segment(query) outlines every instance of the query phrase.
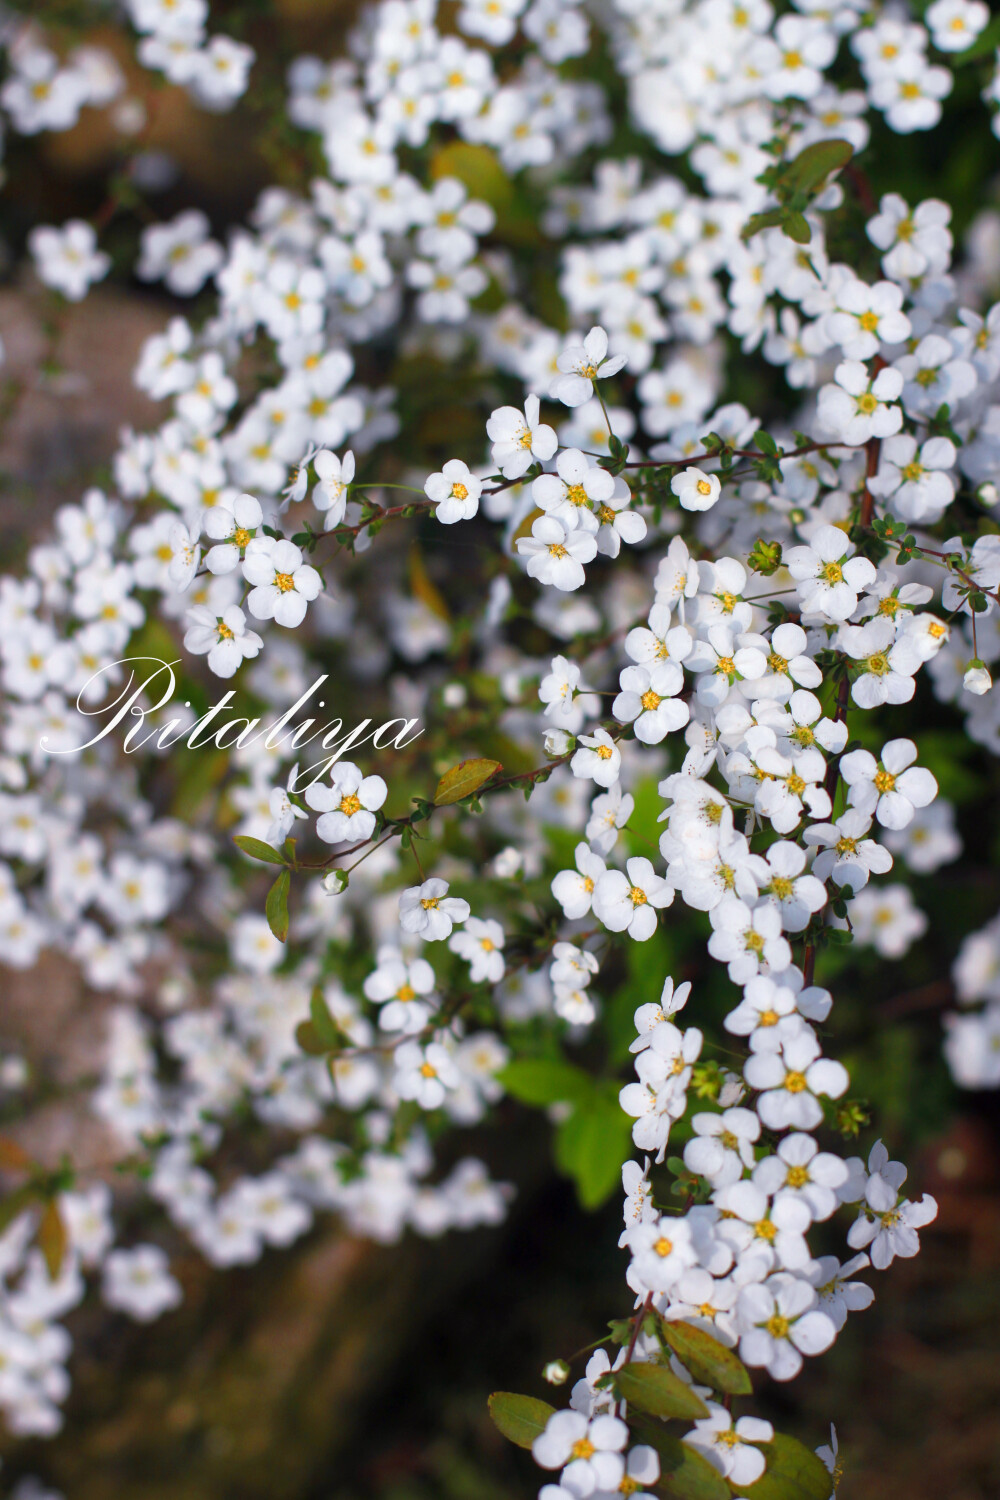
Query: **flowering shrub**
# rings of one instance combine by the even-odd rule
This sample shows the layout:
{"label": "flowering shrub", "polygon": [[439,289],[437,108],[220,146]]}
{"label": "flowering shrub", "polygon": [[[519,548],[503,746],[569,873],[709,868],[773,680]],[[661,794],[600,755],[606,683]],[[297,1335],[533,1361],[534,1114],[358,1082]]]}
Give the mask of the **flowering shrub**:
{"label": "flowering shrub", "polygon": [[[732,1410],[760,1372],[791,1381],[875,1295],[866,1276],[914,1254],[936,1208],[876,1136],[880,1100],[856,1097],[840,1051],[835,980],[853,943],[897,959],[928,928],[905,880],[956,860],[962,847],[937,778],[956,764],[921,736],[938,703],[954,703],[977,747],[1000,746],[989,664],[1000,657],[997,488],[1000,340],[993,219],[977,219],[954,270],[949,204],[891,190],[892,139],[936,127],[953,89],[1000,104],[988,8],[977,0],[935,0],[922,17],[856,0],[776,12],[767,0],[468,1],[438,17],[435,0],[381,0],[363,10],[343,58],[297,57],[286,79],[298,181],[269,188],[225,246],[198,209],[142,229],[132,270],[197,303],[144,345],[134,379],[165,411],[156,431],[123,433],[110,484],[61,509],[21,576],[1,580],[0,960],[22,969],[55,948],[113,1000],[102,1083],[92,1099],[138,1183],[214,1266],[239,1266],[302,1237],[320,1213],[381,1242],[499,1222],[512,1191],[471,1155],[442,1172],[435,1149],[449,1128],[478,1124],[504,1094],[551,1113],[557,1162],[591,1207],[623,1185],[629,1316],[614,1323],[559,1412],[533,1396],[495,1395],[493,1419],[547,1474],[543,1500],[611,1494],[827,1496],[839,1479],[835,1445],[818,1456],[759,1417]],[[83,1162],[37,1162],[12,1134],[2,1142],[0,1408],[15,1434],[53,1434],[69,1384],[59,1320],[96,1280],[107,1306],[150,1321],[178,1303],[181,1289],[157,1243],[118,1243],[112,1189]],[[143,128],[111,57],[11,21],[0,106],[15,133],[68,129],[84,106],[113,109],[124,132]],[[127,0],[137,59],[216,111],[254,88],[252,50],[208,25],[208,0]],[[955,969],[958,1000],[985,1006],[947,1017],[946,1056],[959,1085],[1000,1084],[997,923],[966,937]],[[62,298],[79,299],[112,269],[98,222],[33,228],[35,272]]]}

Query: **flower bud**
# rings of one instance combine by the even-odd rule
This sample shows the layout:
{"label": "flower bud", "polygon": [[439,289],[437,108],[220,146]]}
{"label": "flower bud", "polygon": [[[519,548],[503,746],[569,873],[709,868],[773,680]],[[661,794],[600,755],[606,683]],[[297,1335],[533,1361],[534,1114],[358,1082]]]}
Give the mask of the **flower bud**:
{"label": "flower bud", "polygon": [[982,661],[977,658],[970,661],[965,672],[963,682],[964,690],[976,695],[983,695],[990,691],[992,684],[992,679],[988,670]]}
{"label": "flower bud", "polygon": [[573,748],[575,742],[574,737],[563,730],[551,728],[544,734],[543,746],[546,754],[553,757],[557,757],[565,754]]}
{"label": "flower bud", "polygon": [[559,1358],[546,1364],[542,1372],[544,1380],[552,1385],[562,1385],[567,1379],[570,1373],[569,1365]]}
{"label": "flower bud", "polygon": [[992,507],[996,506],[1000,498],[1000,491],[995,483],[987,481],[980,485],[977,491],[977,496],[981,503],[987,506]]}
{"label": "flower bud", "polygon": [[328,895],[339,895],[347,888],[349,878],[347,873],[339,868],[327,874],[322,881],[323,890]]}

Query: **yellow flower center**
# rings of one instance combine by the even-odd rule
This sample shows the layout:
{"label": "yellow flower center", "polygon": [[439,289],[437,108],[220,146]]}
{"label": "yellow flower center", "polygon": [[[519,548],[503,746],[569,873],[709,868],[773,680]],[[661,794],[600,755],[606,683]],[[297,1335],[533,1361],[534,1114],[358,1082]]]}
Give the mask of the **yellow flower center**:
{"label": "yellow flower center", "polygon": [[640,701],[644,710],[649,711],[654,711],[659,707],[662,697],[649,688],[642,696]]}
{"label": "yellow flower center", "polygon": [[878,315],[874,312],[869,310],[860,315],[858,320],[860,328],[864,331],[869,332],[876,332],[878,325]]}
{"label": "yellow flower center", "polygon": [[420,1071],[421,1075],[426,1078],[433,1078],[437,1076],[437,1070],[428,1062],[424,1062],[421,1066]]}
{"label": "yellow flower center", "polygon": [[884,653],[878,653],[868,658],[865,663],[868,672],[874,675],[879,676],[888,674],[891,670],[887,657]]}
{"label": "yellow flower center", "polygon": [[849,853],[855,853],[857,849],[857,840],[843,835],[837,842],[836,846],[836,852],[842,856]]}
{"label": "yellow flower center", "polygon": [[362,805],[358,796],[352,793],[343,796],[339,805],[339,810],[344,813],[349,817],[360,811]]}
{"label": "yellow flower center", "polygon": [[554,543],[548,545],[548,551],[552,556],[561,558],[568,555],[566,547],[559,543]]}
{"label": "yellow flower center", "polygon": [[245,548],[251,538],[254,534],[252,531],[242,527],[235,527],[232,537],[232,542],[241,549]]}
{"label": "yellow flower center", "polygon": [[629,891],[629,896],[634,906],[641,906],[647,903],[647,896],[641,889],[636,886],[632,886]]}
{"label": "yellow flower center", "polygon": [[764,1011],[759,1015],[758,1024],[763,1027],[771,1027],[777,1024],[779,1017],[778,1013],[774,1009],[769,1009]]}
{"label": "yellow flower center", "polygon": [[865,415],[871,415],[876,409],[878,404],[877,400],[871,392],[866,392],[858,399],[857,404],[858,410]]}
{"label": "yellow flower center", "polygon": [[893,774],[888,772],[883,769],[878,771],[874,778],[874,784],[877,790],[883,794],[893,790],[895,786],[896,778]]}
{"label": "yellow flower center", "polygon": [[836,585],[843,581],[843,572],[840,562],[832,561],[825,564],[821,571],[821,575],[826,581],[832,585]]}
{"label": "yellow flower center", "polygon": [[452,496],[460,501],[464,501],[468,496],[468,490],[466,486],[460,482],[456,482],[452,487]]}
{"label": "yellow flower center", "polygon": [[776,1225],[766,1218],[754,1223],[754,1228],[755,1236],[769,1242],[775,1238],[777,1233],[777,1229]]}
{"label": "yellow flower center", "polygon": [[770,890],[781,900],[787,900],[794,894],[794,882],[787,877],[777,876],[772,880]]}
{"label": "yellow flower center", "polygon": [[396,999],[405,1003],[416,999],[416,992],[408,983],[404,983],[396,993]]}
{"label": "yellow flower center", "polygon": [[426,910],[436,909],[439,904],[439,898],[421,898],[420,905]]}
{"label": "yellow flower center", "polygon": [[784,1084],[785,1089],[794,1094],[804,1092],[807,1087],[807,1081],[804,1073],[797,1071],[790,1071],[787,1075]]}
{"label": "yellow flower center", "polygon": [[226,640],[234,638],[234,633],[232,629],[221,620],[217,627],[217,633],[220,639]]}
{"label": "yellow flower center", "polygon": [[292,575],[287,573],[275,573],[274,585],[283,593],[294,589],[294,580]]}
{"label": "yellow flower center", "polygon": [[697,482],[695,487],[698,493],[702,495],[709,495],[712,491],[712,487],[709,481],[702,479]]}
{"label": "yellow flower center", "polygon": [[588,497],[585,489],[581,483],[567,487],[566,496],[567,500],[575,506],[580,507],[588,504]]}
{"label": "yellow flower center", "polygon": [[728,675],[732,675],[735,670],[734,658],[721,655],[718,660],[716,669],[717,673]]}
{"label": "yellow flower center", "polygon": [[613,750],[611,746],[601,744],[596,747],[596,753],[599,759],[606,760],[612,758],[613,754]]}
{"label": "yellow flower center", "polygon": [[787,777],[786,784],[789,792],[794,796],[801,796],[805,789],[807,784],[801,776],[794,772]]}
{"label": "yellow flower center", "polygon": [[808,1170],[805,1166],[794,1166],[788,1169],[786,1182],[789,1187],[798,1189],[803,1187],[810,1181]]}
{"label": "yellow flower center", "polygon": [[662,1258],[665,1258],[671,1254],[673,1249],[673,1245],[671,1240],[662,1236],[654,1243],[653,1248],[656,1254]]}
{"label": "yellow flower center", "polygon": [[772,652],[768,658],[768,665],[771,671],[777,674],[787,674],[788,670],[788,661],[784,658],[776,653]]}
{"label": "yellow flower center", "polygon": [[775,1339],[784,1339],[788,1337],[790,1326],[790,1321],[782,1315],[775,1313],[763,1326],[768,1333]]}

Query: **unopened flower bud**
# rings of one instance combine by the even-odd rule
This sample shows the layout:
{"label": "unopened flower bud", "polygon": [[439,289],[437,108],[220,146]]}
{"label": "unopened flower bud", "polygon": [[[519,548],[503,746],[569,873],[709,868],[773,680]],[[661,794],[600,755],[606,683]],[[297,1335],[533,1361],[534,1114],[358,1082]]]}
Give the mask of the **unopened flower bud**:
{"label": "unopened flower bud", "polygon": [[977,494],[979,499],[985,506],[994,507],[1000,500],[1000,490],[995,483],[987,481],[978,487]]}
{"label": "unopened flower bud", "polygon": [[349,879],[348,874],[340,869],[336,869],[325,876],[322,882],[323,891],[328,895],[339,895],[347,888]]}
{"label": "unopened flower bud", "polygon": [[570,1373],[569,1365],[559,1358],[546,1364],[542,1373],[545,1381],[553,1385],[562,1385],[567,1379]]}
{"label": "unopened flower bud", "polygon": [[543,742],[544,751],[548,756],[557,757],[565,754],[575,745],[574,737],[563,730],[553,728],[546,731]]}
{"label": "unopened flower bud", "polygon": [[974,658],[968,665],[964,675],[963,684],[964,690],[976,695],[983,695],[990,691],[992,684],[992,679],[988,670],[982,661]]}

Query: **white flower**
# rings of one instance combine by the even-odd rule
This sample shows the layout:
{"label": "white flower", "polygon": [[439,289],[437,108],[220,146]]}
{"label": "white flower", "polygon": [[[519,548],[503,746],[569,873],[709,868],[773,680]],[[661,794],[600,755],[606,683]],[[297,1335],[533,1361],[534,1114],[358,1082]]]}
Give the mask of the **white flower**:
{"label": "white flower", "polygon": [[813,534],[808,546],[799,546],[789,549],[784,559],[789,571],[798,584],[798,591],[804,612],[822,615],[832,621],[846,621],[857,607],[859,593],[875,579],[877,570],[868,559],[854,556],[855,548],[841,529],[833,526],[821,526]]}
{"label": "white flower", "polygon": [[470,916],[467,920],[463,931],[454,933],[448,941],[449,949],[470,963],[470,978],[473,983],[497,983],[503,978],[505,964],[502,951],[506,937],[501,926],[496,920],[475,918]]}
{"label": "white flower", "polygon": [[558,521],[548,516],[540,516],[533,522],[531,537],[521,537],[516,540],[519,554],[528,558],[527,573],[543,584],[549,584],[563,591],[572,591],[582,586],[585,580],[584,565],[596,556],[597,548],[594,536],[581,530],[569,531]]}
{"label": "white flower", "polygon": [[592,736],[581,735],[578,742],[579,746],[572,758],[570,768],[574,777],[593,780],[600,786],[607,788],[619,780],[621,761],[621,752],[606,730],[598,728]]}
{"label": "white flower", "polygon": [[472,473],[464,462],[453,458],[444,464],[442,471],[430,475],[424,483],[424,491],[436,505],[436,519],[445,525],[469,519],[477,513],[482,486],[482,481]]}
{"label": "white flower", "polygon": [[665,1216],[642,1222],[631,1227],[627,1235],[627,1244],[632,1256],[635,1274],[645,1287],[660,1294],[670,1292],[682,1274],[698,1263],[698,1252],[693,1238],[690,1224],[683,1218]]}
{"label": "white flower", "polygon": [[676,663],[668,661],[650,666],[634,666],[626,668],[620,674],[621,689],[612,706],[614,717],[624,723],[633,723],[636,739],[647,744],[658,744],[670,733],[689,723],[690,711],[687,704],[676,697],[683,687],[683,671]]}
{"label": "white flower", "polygon": [[674,474],[671,480],[671,490],[679,499],[681,507],[690,511],[705,511],[714,506],[720,497],[721,484],[717,474],[707,474],[695,467],[691,467]]}
{"label": "white flower", "polygon": [[430,878],[419,886],[408,888],[401,893],[399,900],[400,925],[404,931],[421,937],[426,941],[440,941],[450,936],[454,924],[464,922],[470,914],[469,904],[462,899],[448,896],[448,883],[440,878]]}
{"label": "white flower", "polygon": [[744,1486],[751,1485],[763,1475],[765,1468],[765,1457],[754,1444],[771,1441],[775,1435],[772,1423],[749,1415],[735,1419],[722,1405],[708,1401],[709,1416],[696,1422],[693,1430],[685,1435],[683,1441],[703,1454],[720,1473],[734,1484]]}
{"label": "white flower", "polygon": [[110,257],[97,249],[97,236],[91,225],[81,220],[70,220],[60,228],[48,226],[36,226],[29,235],[28,242],[40,280],[57,290],[70,300],[79,301],[85,297],[91,285],[105,276],[112,265]]}
{"label": "white flower", "polygon": [[384,947],[377,952],[377,968],[365,979],[363,987],[365,996],[374,1003],[380,1005],[379,1028],[391,1032],[417,1032],[423,1029],[431,1014],[431,1007],[426,999],[436,987],[434,971],[428,962],[420,957],[406,962],[396,948]]}
{"label": "white flower", "polygon": [[195,654],[207,654],[209,669],[216,675],[223,678],[232,677],[244,659],[256,657],[263,645],[263,639],[253,631],[247,630],[245,613],[236,605],[228,606],[219,617],[210,607],[199,605],[187,611],[187,619],[190,623],[184,637],[184,648]]}
{"label": "white flower", "polygon": [[840,773],[850,790],[849,797],[850,805],[866,815],[873,815],[882,826],[895,830],[904,828],[912,821],[916,809],[930,804],[937,795],[938,785],[932,774],[925,769],[911,765],[917,755],[916,745],[906,738],[885,743],[879,762],[868,750],[851,751],[840,760]]}
{"label": "white flower", "polygon": [[615,479],[608,471],[590,461],[579,449],[564,449],[556,458],[556,474],[542,474],[533,481],[532,496],[540,508],[570,531],[581,529],[596,534],[599,523],[592,506],[606,504],[614,495]]}
{"label": "white flower", "polygon": [[635,941],[645,941],[652,936],[657,924],[656,911],[670,905],[675,891],[663,878],[656,875],[650,860],[643,858],[632,858],[627,861],[627,874],[617,870],[607,871],[599,877],[593,896],[593,911],[599,921],[611,931],[626,931]]}
{"label": "white flower", "polygon": [[714,1187],[722,1187],[739,1180],[745,1168],[752,1168],[755,1160],[753,1144],[759,1138],[761,1126],[758,1116],[751,1110],[734,1106],[720,1113],[699,1112],[692,1115],[691,1124],[695,1134],[685,1145],[683,1160],[689,1170],[708,1179]]}
{"label": "white flower", "polygon": [[532,1443],[532,1454],[539,1466],[546,1469],[564,1468],[562,1479],[566,1480],[571,1494],[582,1497],[592,1494],[617,1490],[624,1475],[624,1461],[621,1455],[628,1442],[629,1430],[624,1422],[609,1414],[590,1418],[579,1412],[567,1409],[555,1412],[548,1420],[545,1430]]}
{"label": "white flower", "polygon": [[930,29],[933,44],[938,50],[950,52],[963,52],[972,45],[988,23],[990,15],[989,6],[982,0],[936,0],[924,14],[924,21]]}
{"label": "white flower", "polygon": [[487,433],[492,442],[491,457],[506,479],[520,478],[535,461],[547,461],[555,454],[557,446],[556,433],[551,427],[539,422],[540,404],[537,395],[529,395],[526,399],[523,413],[515,407],[506,406],[495,409],[487,423]]}
{"label": "white flower", "polygon": [[258,537],[249,543],[243,561],[243,574],[252,587],[247,602],[250,613],[257,619],[274,619],[277,624],[290,628],[299,625],[305,616],[308,602],[316,598],[322,587],[322,581],[316,569],[304,563],[301,549],[286,540],[277,541],[269,537]]}
{"label": "white flower", "polygon": [[807,1207],[812,1220],[821,1221],[831,1217],[838,1205],[836,1190],[847,1181],[848,1170],[843,1159],[833,1153],[819,1152],[816,1141],[809,1135],[797,1132],[788,1135],[778,1144],[775,1155],[763,1158],[753,1169],[753,1182],[769,1197],[774,1198],[778,1195],[801,1199]]}
{"label": "white flower", "polygon": [[936,1200],[926,1193],[917,1203],[901,1197],[899,1192],[907,1173],[901,1163],[891,1162],[883,1144],[878,1141],[870,1154],[868,1163],[870,1175],[865,1186],[863,1206],[858,1218],[848,1231],[848,1243],[855,1250],[868,1249],[872,1265],[879,1270],[887,1268],[895,1258],[910,1258],[919,1252],[919,1237],[916,1231],[934,1220],[938,1211]]}
{"label": "white flower", "polygon": [[325,514],[324,531],[335,530],[344,519],[350,486],[354,478],[356,469],[354,453],[349,449],[342,460],[334,453],[324,448],[315,453],[311,460],[318,479],[312,494],[312,502],[317,511]]}
{"label": "white flower", "polygon": [[247,547],[256,535],[263,522],[262,508],[254,496],[247,494],[221,497],[219,503],[209,508],[205,515],[204,531],[216,544],[209,549],[205,558],[206,567],[215,575],[233,572],[241,562]]}
{"label": "white flower", "polygon": [[868,442],[872,437],[886,438],[900,431],[904,413],[896,403],[903,389],[903,377],[898,370],[887,366],[872,380],[865,365],[860,360],[847,360],[838,365],[834,374],[835,384],[824,385],[819,392],[817,421],[822,429],[847,444],[858,445]]}
{"label": "white flower", "polygon": [[881,845],[867,836],[872,824],[872,817],[852,807],[833,823],[814,824],[805,830],[804,838],[806,845],[818,845],[821,849],[813,864],[814,873],[822,882],[831,879],[837,884],[848,886],[853,893],[867,885],[870,873],[885,874],[892,866],[892,855]]}
{"label": "white flower", "polygon": [[739,1355],[750,1367],[766,1367],[773,1379],[783,1381],[795,1378],[802,1366],[802,1355],[816,1355],[825,1351],[835,1341],[836,1329],[831,1319],[816,1308],[816,1293],[806,1281],[788,1273],[777,1273],[763,1283],[746,1286],[741,1290],[737,1306],[741,1332]]}
{"label": "white flower", "polygon": [[623,793],[620,784],[616,781],[606,793],[596,797],[591,805],[591,814],[585,829],[585,836],[596,853],[606,857],[617,841],[618,831],[628,823],[634,809],[634,798],[629,794]]}
{"label": "white flower", "polygon": [[897,344],[908,338],[911,331],[910,321],[902,311],[903,293],[893,282],[883,281],[871,286],[852,276],[838,291],[836,310],[826,317],[825,326],[830,338],[841,346],[848,361],[863,361],[873,358],[879,351],[880,343]]}
{"label": "white flower", "polygon": [[926,915],[915,907],[909,886],[894,884],[877,890],[867,889],[861,891],[850,903],[849,914],[854,933],[854,940],[859,943],[871,943],[879,954],[886,958],[898,958],[907,952],[913,941],[923,935],[928,925]]}
{"label": "white flower", "polygon": [[602,327],[593,327],[581,345],[571,345],[558,356],[557,367],[560,373],[551,386],[551,396],[570,407],[578,407],[593,396],[596,381],[601,378],[607,378],[619,371],[627,363],[624,354],[607,358],[608,342],[607,334]]}
{"label": "white flower", "polygon": [[139,1244],[130,1249],[115,1249],[108,1254],[103,1264],[102,1297],[108,1306],[126,1313],[137,1321],[149,1322],[180,1303],[182,1296],[180,1285],[170,1273],[168,1258],[163,1250],[151,1244]]}
{"label": "white flower", "polygon": [[331,768],[331,785],[316,781],[307,787],[304,794],[307,805],[321,814],[316,823],[316,835],[325,842],[335,844],[344,842],[357,843],[370,839],[376,824],[375,813],[384,803],[388,790],[384,779],[376,774],[363,778],[358,766],[342,760]]}
{"label": "white flower", "polygon": [[921,666],[923,659],[918,641],[911,631],[897,637],[896,624],[890,617],[877,616],[861,626],[843,625],[838,636],[838,644],[859,666],[851,687],[851,697],[861,708],[874,708],[885,703],[896,704],[910,701],[915,691],[914,676]]}
{"label": "white flower", "polygon": [[759,1052],[750,1057],[744,1067],[744,1077],[750,1087],[761,1091],[757,1104],[757,1111],[764,1125],[773,1130],[812,1130],[822,1121],[823,1112],[817,1096],[840,1097],[849,1086],[849,1076],[841,1063],[822,1057],[820,1045],[810,1027],[803,1025],[801,1030],[785,1038],[779,1051]]}
{"label": "white flower", "polygon": [[562,870],[552,880],[552,893],[563,909],[564,915],[570,920],[576,920],[584,916],[590,911],[596,883],[606,870],[605,862],[584,843],[576,845],[575,855],[576,871]]}
{"label": "white flower", "polygon": [[393,1055],[396,1070],[393,1080],[394,1087],[401,1098],[415,1101],[424,1110],[438,1109],[444,1102],[448,1091],[458,1088],[461,1082],[461,1075],[450,1053],[443,1045],[433,1042],[424,1047],[415,1041],[406,1041],[397,1047]]}

